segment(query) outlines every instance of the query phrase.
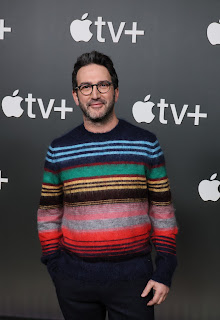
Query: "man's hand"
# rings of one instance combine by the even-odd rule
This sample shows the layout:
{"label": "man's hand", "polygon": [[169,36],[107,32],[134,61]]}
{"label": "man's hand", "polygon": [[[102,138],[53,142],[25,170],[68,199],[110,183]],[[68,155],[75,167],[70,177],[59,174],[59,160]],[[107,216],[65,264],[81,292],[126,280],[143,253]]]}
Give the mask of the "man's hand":
{"label": "man's hand", "polygon": [[169,287],[161,283],[157,282],[153,280],[149,280],[146,286],[141,295],[142,297],[146,297],[148,295],[152,288],[153,288],[154,292],[154,296],[152,300],[150,300],[147,304],[147,306],[151,306],[157,304],[159,305],[160,304],[165,300],[167,296],[169,291]]}

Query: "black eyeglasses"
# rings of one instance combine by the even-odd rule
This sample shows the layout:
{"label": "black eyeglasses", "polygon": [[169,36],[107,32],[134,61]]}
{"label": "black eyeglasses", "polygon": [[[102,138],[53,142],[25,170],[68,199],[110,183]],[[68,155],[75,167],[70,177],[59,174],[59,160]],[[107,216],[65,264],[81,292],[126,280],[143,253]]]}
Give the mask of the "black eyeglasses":
{"label": "black eyeglasses", "polygon": [[111,84],[112,86],[112,82],[106,81],[100,81],[99,83],[95,84],[88,84],[90,83],[83,84],[75,88],[75,89],[79,89],[82,94],[88,96],[86,95],[90,95],[93,91],[93,87],[96,86],[97,90],[102,94],[107,93],[110,89]]}

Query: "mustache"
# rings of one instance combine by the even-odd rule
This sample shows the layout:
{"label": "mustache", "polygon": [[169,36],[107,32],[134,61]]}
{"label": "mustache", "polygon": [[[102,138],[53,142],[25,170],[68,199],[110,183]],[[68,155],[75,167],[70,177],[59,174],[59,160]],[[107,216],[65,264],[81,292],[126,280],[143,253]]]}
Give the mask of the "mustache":
{"label": "mustache", "polygon": [[99,99],[101,98],[97,99],[91,99],[87,104],[87,106],[89,106],[94,103],[98,103],[97,102],[99,103],[106,104],[106,101],[103,99]]}

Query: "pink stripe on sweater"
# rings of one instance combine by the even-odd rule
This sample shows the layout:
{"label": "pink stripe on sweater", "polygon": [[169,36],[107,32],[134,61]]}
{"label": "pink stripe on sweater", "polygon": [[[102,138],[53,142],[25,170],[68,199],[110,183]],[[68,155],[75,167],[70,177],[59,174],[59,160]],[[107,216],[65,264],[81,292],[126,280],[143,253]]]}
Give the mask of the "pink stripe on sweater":
{"label": "pink stripe on sweater", "polygon": [[124,204],[108,204],[88,206],[78,207],[65,207],[64,211],[64,215],[66,219],[71,220],[89,220],[106,219],[110,219],[126,217],[146,215],[148,211],[148,203],[146,200],[145,202]]}
{"label": "pink stripe on sweater", "polygon": [[38,216],[37,218],[38,222],[56,222],[60,221],[60,224],[63,214],[63,208],[58,208],[56,209],[48,209],[46,210],[42,209],[38,209]]}
{"label": "pink stripe on sweater", "polygon": [[81,221],[89,220],[112,219],[125,217],[138,216],[146,215],[147,214],[146,210],[135,210],[137,211],[111,212],[112,213],[105,212],[93,214],[77,215],[70,213],[65,213],[65,218],[69,220],[83,220]]}
{"label": "pink stripe on sweater", "polygon": [[154,218],[157,219],[169,219],[174,217],[174,210],[173,205],[163,206],[158,206],[152,205],[149,211],[149,216]]}

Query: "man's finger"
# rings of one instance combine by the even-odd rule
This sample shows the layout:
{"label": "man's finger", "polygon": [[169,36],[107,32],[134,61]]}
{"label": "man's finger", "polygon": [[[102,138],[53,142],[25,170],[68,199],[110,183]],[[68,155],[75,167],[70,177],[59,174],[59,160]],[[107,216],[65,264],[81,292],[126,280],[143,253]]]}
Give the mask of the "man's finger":
{"label": "man's finger", "polygon": [[148,282],[141,295],[141,297],[146,297],[149,293],[153,287],[153,283],[150,281],[152,280],[148,281]]}
{"label": "man's finger", "polygon": [[158,304],[158,303],[162,297],[161,293],[160,293],[156,291],[155,292],[153,299],[150,300],[147,304],[147,306],[152,306],[150,305]]}
{"label": "man's finger", "polygon": [[146,304],[149,306],[151,306],[157,304],[161,304],[166,298],[169,291],[169,287],[161,283],[159,283],[153,280],[149,280],[146,286],[141,295],[141,297],[146,297],[153,288],[154,290],[154,297]]}
{"label": "man's finger", "polygon": [[162,295],[164,296],[161,296],[157,302],[157,305],[161,304],[166,298],[167,295]]}
{"label": "man's finger", "polygon": [[160,303],[164,302],[167,297],[168,293],[166,293],[163,297],[161,302]]}

